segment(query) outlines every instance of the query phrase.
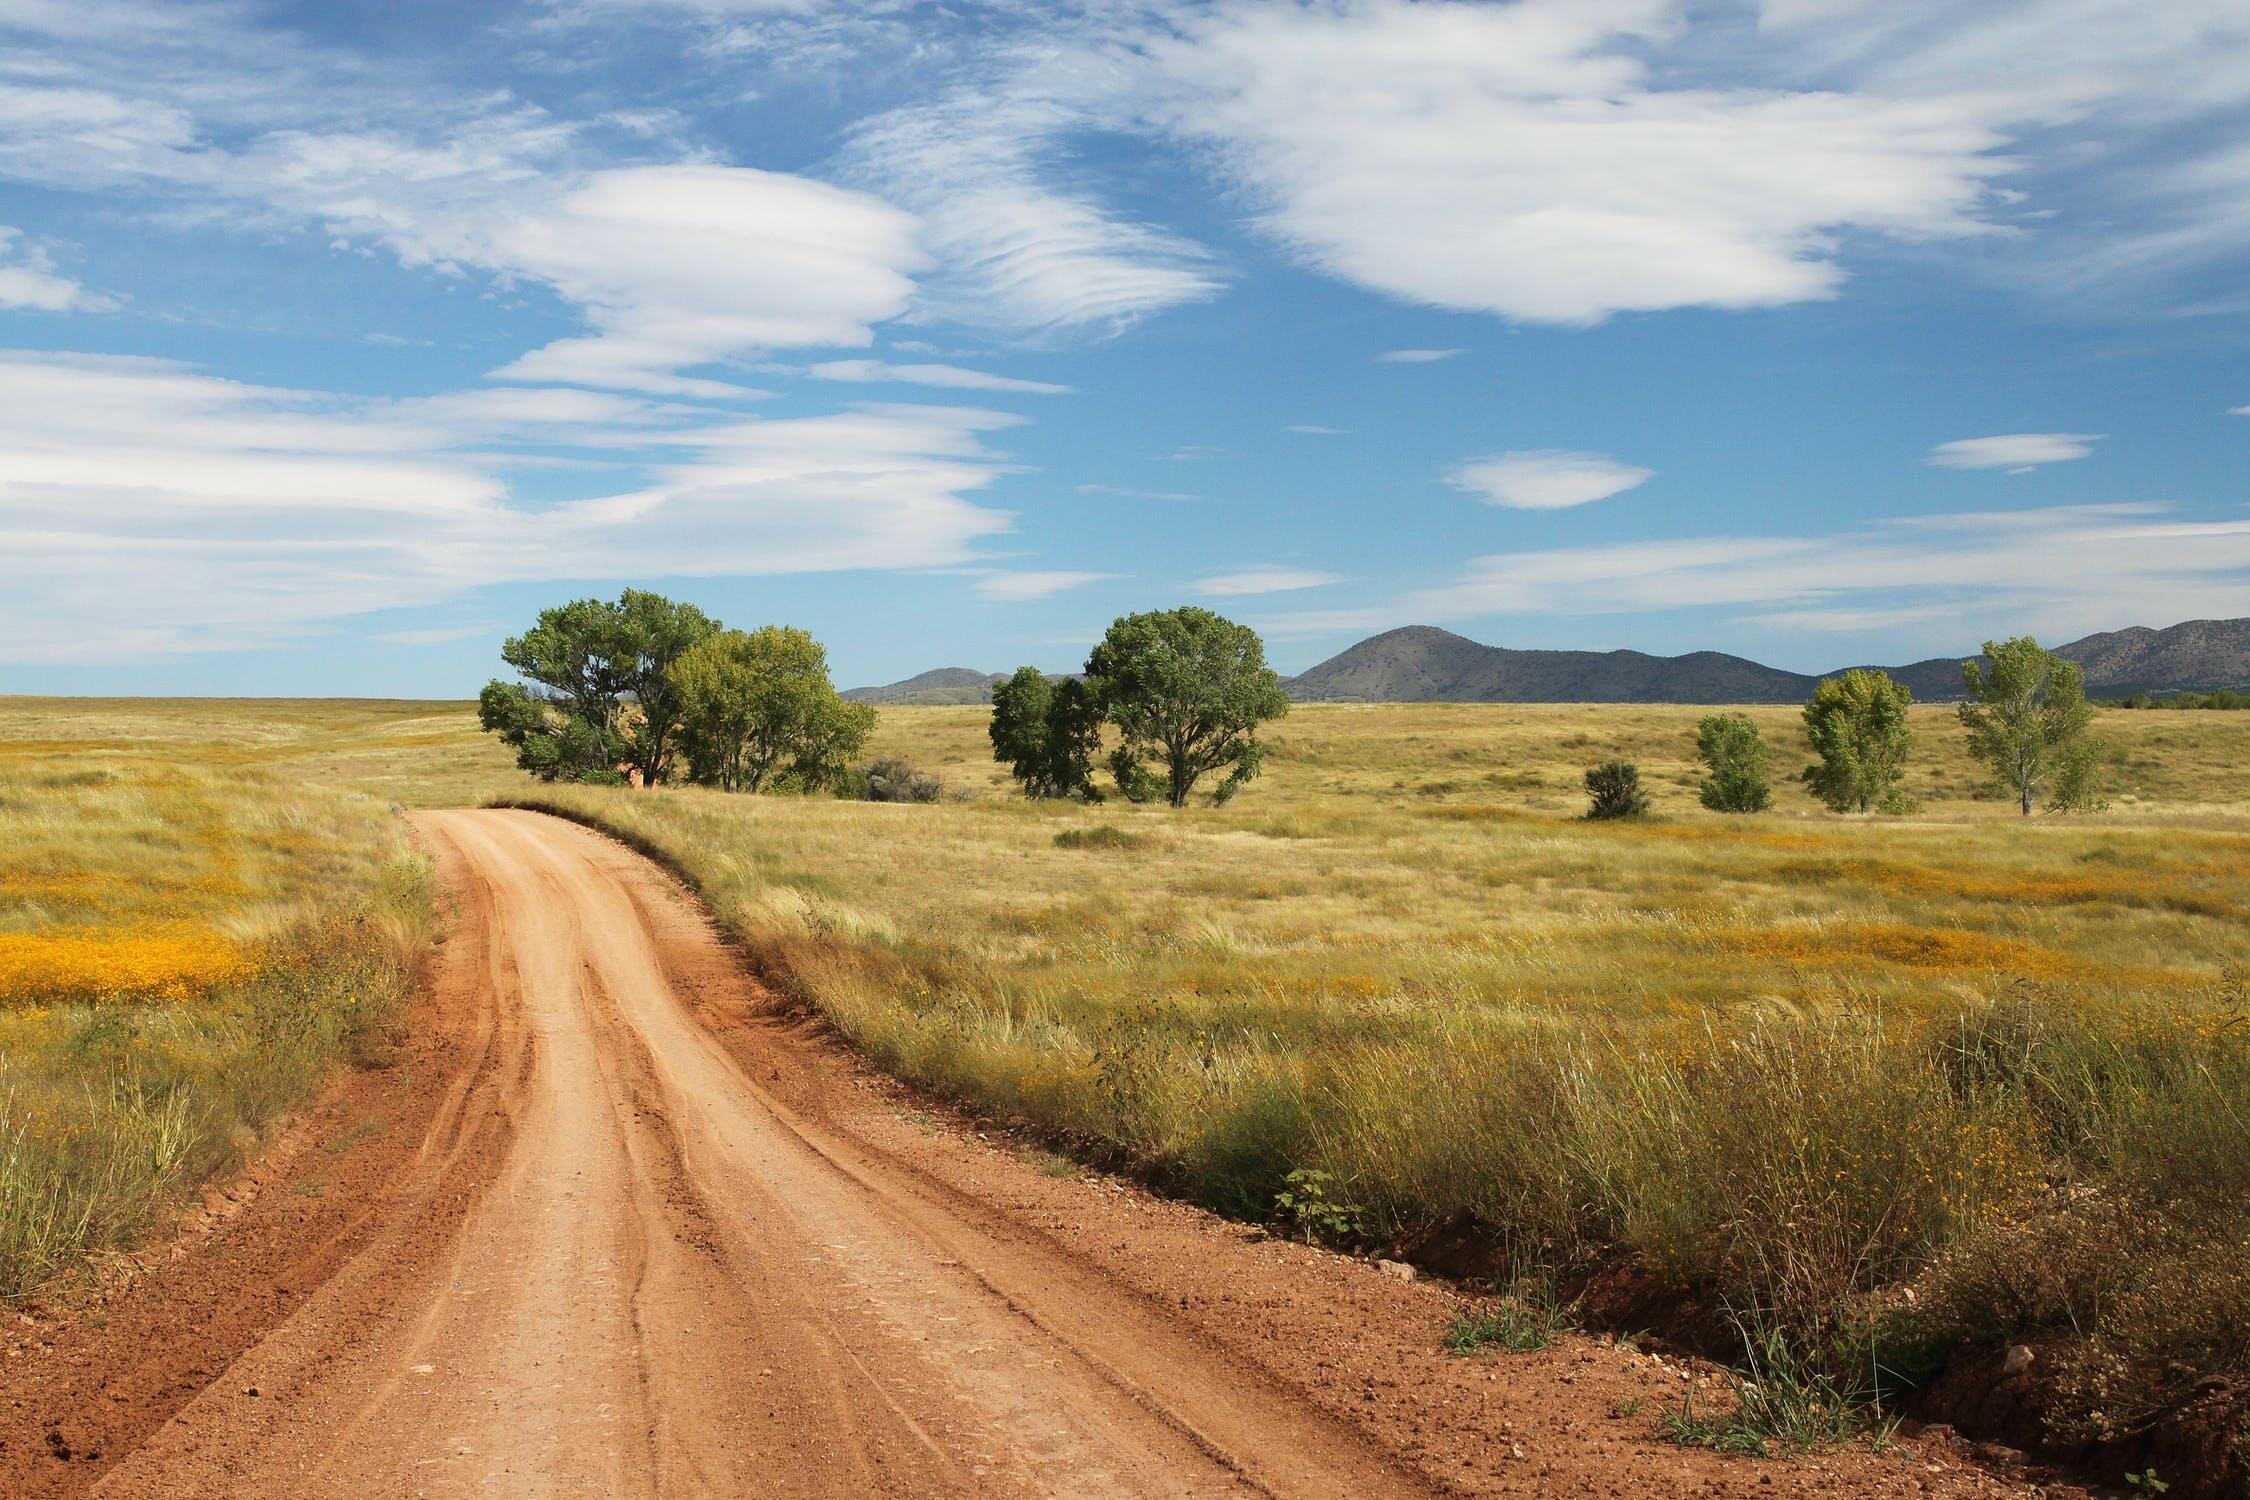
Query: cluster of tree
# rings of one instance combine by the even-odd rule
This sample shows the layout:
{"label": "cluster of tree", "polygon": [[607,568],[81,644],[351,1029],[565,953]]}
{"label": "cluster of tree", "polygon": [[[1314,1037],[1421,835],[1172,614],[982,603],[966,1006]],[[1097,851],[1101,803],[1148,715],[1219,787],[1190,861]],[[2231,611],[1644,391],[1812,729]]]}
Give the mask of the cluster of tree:
{"label": "cluster of tree", "polygon": [[[2042,648],[2033,637],[1985,644],[1985,660],[1963,663],[1967,700],[1957,710],[1971,753],[2029,816],[2040,799],[2050,811],[2088,810],[2100,806],[2097,782],[2099,747],[2089,732],[2091,717],[2080,666]],[[1803,709],[1804,729],[1817,759],[1799,775],[1812,796],[1837,812],[1905,812],[1915,805],[1904,791],[1905,766],[1914,741],[1907,714],[1913,700],[1910,689],[1879,670],[1861,668],[1822,681]],[[1756,724],[1741,715],[1713,715],[1698,724],[1697,755],[1708,771],[1698,789],[1703,806],[1728,813],[1761,812],[1772,804],[1767,752]],[[1635,766],[1612,761],[1586,773],[1590,818],[1636,817],[1648,807]]]}
{"label": "cluster of tree", "polygon": [[1287,713],[1289,702],[1254,630],[1205,609],[1187,607],[1116,619],[1089,657],[1082,676],[1055,680],[1027,665],[995,688],[990,734],[995,760],[1009,765],[1027,797],[1101,799],[1094,769],[1107,733],[1115,738],[1105,762],[1118,791],[1132,801],[1162,800],[1183,807],[1204,775],[1225,772],[1211,792],[1214,803],[1224,803],[1259,772],[1267,747],[1255,735],[1259,724]]}
{"label": "cluster of tree", "polygon": [[2250,709],[2250,694],[2221,689],[2206,693],[2185,691],[2163,694],[2137,693],[2125,698],[2104,701],[2103,706],[2132,709],[2209,710],[2229,711]]}
{"label": "cluster of tree", "polygon": [[503,658],[523,680],[490,682],[479,697],[480,724],[517,750],[519,766],[543,780],[658,786],[685,769],[687,779],[729,791],[818,790],[838,783],[873,727],[874,709],[842,700],[829,677],[825,649],[805,631],[779,625],[732,631],[694,606],[630,588],[617,601],[581,600],[542,611],[532,629],[504,643]]}

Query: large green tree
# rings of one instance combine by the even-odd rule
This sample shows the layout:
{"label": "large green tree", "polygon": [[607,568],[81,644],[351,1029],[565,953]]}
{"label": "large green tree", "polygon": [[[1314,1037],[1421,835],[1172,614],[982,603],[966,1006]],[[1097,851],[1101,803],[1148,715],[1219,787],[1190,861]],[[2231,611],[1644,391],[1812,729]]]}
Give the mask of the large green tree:
{"label": "large green tree", "polygon": [[649,787],[668,779],[675,756],[681,708],[670,682],[670,670],[680,656],[721,627],[697,608],[648,591],[627,589],[615,603],[588,598],[542,611],[532,629],[505,642],[501,655],[523,681],[493,680],[480,695],[480,724],[517,749],[519,765],[542,779],[613,782],[634,779]]}
{"label": "large green tree", "polygon": [[1764,811],[1770,806],[1771,798],[1764,743],[1756,724],[1742,715],[1711,715],[1700,720],[1698,731],[1698,755],[1710,772],[1699,786],[1699,798],[1704,807],[1721,812],[1740,813]]}
{"label": "large green tree", "polygon": [[1087,660],[1087,688],[1122,740],[1110,757],[1111,770],[1124,794],[1136,801],[1162,796],[1174,807],[1184,806],[1200,777],[1223,768],[1227,773],[1214,790],[1214,802],[1223,803],[1258,773],[1266,748],[1255,736],[1260,723],[1286,714],[1289,704],[1275,673],[1268,668],[1257,632],[1201,607],[1185,606],[1173,610],[1129,615],[1116,620]]}
{"label": "large green tree", "polygon": [[1806,732],[1819,761],[1806,767],[1801,777],[1813,794],[1834,811],[1908,811],[1913,805],[1902,791],[1904,764],[1913,742],[1908,720],[1912,691],[1878,669],[1855,669],[1822,681],[1802,711]]}
{"label": "large green tree", "polygon": [[623,665],[625,688],[634,708],[624,719],[628,765],[638,772],[643,786],[654,786],[669,778],[678,750],[677,737],[685,707],[672,681],[673,666],[695,647],[721,631],[722,625],[692,604],[681,603],[649,591],[627,589],[617,605],[616,657]]}
{"label": "large green tree", "polygon": [[694,780],[730,791],[758,792],[781,778],[809,791],[830,784],[859,752],[874,723],[875,709],[841,699],[829,676],[825,649],[807,632],[792,627],[768,626],[752,631],[724,631],[703,640],[681,658],[672,671],[670,684],[682,708],[681,734]]}
{"label": "large green tree", "polygon": [[1983,646],[1988,667],[1975,660],[1964,662],[1964,684],[1971,698],[1957,709],[1972,752],[2018,800],[2022,814],[2029,817],[2036,796],[2044,789],[2050,811],[2080,810],[2099,805],[2095,780],[2099,754],[2089,731],[2093,712],[2085,699],[2083,667],[2041,647],[2033,637],[2025,636]]}
{"label": "large green tree", "polygon": [[1036,798],[1080,797],[1099,801],[1100,794],[1093,784],[1093,763],[1100,746],[1103,712],[1086,682],[1076,679],[1053,680],[1035,667],[1025,666],[993,688],[993,715],[988,728],[995,760],[1009,765],[1026,796]]}

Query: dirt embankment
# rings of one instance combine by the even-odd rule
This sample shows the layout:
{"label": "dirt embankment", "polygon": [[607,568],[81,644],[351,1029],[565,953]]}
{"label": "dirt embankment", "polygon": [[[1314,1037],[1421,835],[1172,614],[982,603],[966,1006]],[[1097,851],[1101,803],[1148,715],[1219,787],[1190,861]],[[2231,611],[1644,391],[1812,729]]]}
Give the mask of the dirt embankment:
{"label": "dirt embankment", "polygon": [[411,1059],[398,1070],[351,1079],[251,1180],[246,1204],[86,1309],[18,1327],[0,1382],[0,1491],[132,1495],[1190,1495],[1996,1495],[2031,1491],[1932,1445],[1760,1464],[1659,1443],[1651,1419],[1684,1388],[1679,1365],[1582,1338],[1527,1356],[1444,1357],[1438,1346],[1455,1301],[1442,1285],[1267,1237],[943,1124],[776,1010],[675,885],[612,840],[538,814],[496,811],[425,816],[456,911]]}

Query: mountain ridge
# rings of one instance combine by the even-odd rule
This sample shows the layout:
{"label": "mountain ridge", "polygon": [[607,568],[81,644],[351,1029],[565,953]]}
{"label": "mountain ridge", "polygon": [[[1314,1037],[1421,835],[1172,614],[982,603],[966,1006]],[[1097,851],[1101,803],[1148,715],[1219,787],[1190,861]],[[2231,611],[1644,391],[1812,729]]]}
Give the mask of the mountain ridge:
{"label": "mountain ridge", "polygon": [[[1372,636],[1282,682],[1293,700],[1309,702],[1599,702],[1708,704],[1800,702],[1820,681],[1848,668],[1821,674],[1796,673],[1714,650],[1666,657],[1635,651],[1520,650],[1487,645],[1434,626],[1404,626]],[[2135,627],[2090,635],[2055,648],[2057,653],[2084,666],[2090,697],[2124,697],[2139,693],[2250,691],[2250,619],[2190,620],[2162,629]],[[1002,676],[946,667],[885,686],[853,689],[845,697],[876,704],[989,703],[991,686]],[[1885,670],[1911,688],[1918,701],[1952,701],[1964,695],[1960,668],[1971,655],[1934,657]]]}
{"label": "mountain ridge", "polygon": [[923,672],[895,683],[845,690],[841,696],[850,701],[881,705],[910,705],[933,706],[990,703],[994,684],[1005,679],[1001,674],[986,673],[967,668],[947,667]]}

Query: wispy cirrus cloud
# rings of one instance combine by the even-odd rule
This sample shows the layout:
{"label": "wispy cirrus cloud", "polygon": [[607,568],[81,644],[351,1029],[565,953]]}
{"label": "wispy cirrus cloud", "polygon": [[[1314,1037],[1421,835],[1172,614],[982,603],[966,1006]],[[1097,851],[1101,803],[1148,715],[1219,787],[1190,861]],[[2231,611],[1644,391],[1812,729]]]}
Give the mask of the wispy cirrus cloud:
{"label": "wispy cirrus cloud", "polygon": [[[369,610],[434,604],[483,586],[514,581],[725,576],[956,566],[975,561],[975,542],[1009,529],[1011,518],[970,498],[1001,474],[980,437],[1018,419],[968,408],[891,406],[780,421],[679,414],[664,405],[592,392],[498,391],[403,403],[246,385],[159,360],[15,353],[0,355],[0,588],[12,605],[0,658],[37,661],[147,659],[185,652],[270,645]],[[644,478],[619,491],[535,505],[511,491],[482,446],[530,433],[547,445],[631,441],[653,452]]]}
{"label": "wispy cirrus cloud", "polygon": [[1643,484],[1655,471],[1620,462],[1604,455],[1560,450],[1524,450],[1466,462],[1449,471],[1446,480],[1456,488],[1492,504],[1512,508],[1538,510],[1567,509],[1605,499]]}
{"label": "wispy cirrus cloud", "polygon": [[1100,572],[1059,570],[994,570],[981,573],[972,584],[973,591],[986,599],[1007,602],[1039,600],[1094,582],[1106,580],[1118,575]]}
{"label": "wispy cirrus cloud", "polygon": [[1957,440],[1939,444],[1931,450],[1925,461],[1934,466],[1961,469],[2006,469],[2019,472],[2041,465],[2087,458],[2103,434],[2075,433],[2021,433]]}
{"label": "wispy cirrus cloud", "polygon": [[1000,393],[1056,395],[1073,393],[1073,386],[1004,376],[942,363],[897,363],[875,360],[845,360],[818,363],[807,368],[807,374],[821,380],[872,383],[892,382]]}
{"label": "wispy cirrus cloud", "polygon": [[54,312],[104,311],[118,306],[114,299],[89,291],[78,282],[57,273],[51,257],[40,247],[22,244],[20,230],[0,224],[0,308]]}
{"label": "wispy cirrus cloud", "polygon": [[1264,622],[1280,633],[1307,634],[1412,622],[1439,623],[1515,617],[1700,613],[1777,630],[1841,633],[1920,626],[1919,636],[1946,650],[1991,633],[2034,633],[2064,639],[2101,629],[2237,613],[2250,583],[2250,520],[2184,520],[2163,504],[2117,504],[1908,517],[1824,534],[1694,537],[1485,555],[1472,560],[1452,583],[1406,593],[1380,607],[1277,615]]}
{"label": "wispy cirrus cloud", "polygon": [[1214,597],[1241,597],[1302,590],[1326,586],[1345,581],[1340,574],[1295,566],[1275,564],[1260,564],[1200,579],[1190,586],[1198,594]]}
{"label": "wispy cirrus cloud", "polygon": [[1383,363],[1414,364],[1437,363],[1457,357],[1465,351],[1459,348],[1402,348],[1381,352],[1375,356],[1376,362]]}
{"label": "wispy cirrus cloud", "polygon": [[588,331],[525,352],[495,372],[505,380],[571,383],[720,399],[740,397],[732,381],[696,369],[777,349],[867,346],[874,326],[903,314],[929,262],[914,215],[874,196],[807,176],[697,160],[617,163],[602,122],[561,119],[502,90],[450,88],[434,76],[307,44],[288,31],[252,25],[244,9],[228,4],[144,5],[122,0],[98,22],[77,23],[55,6],[18,6],[0,14],[0,30],[25,29],[38,61],[0,70],[0,177],[65,189],[133,191],[143,212],[269,231],[318,226],[345,248],[378,248],[406,267],[483,278],[496,288],[546,287],[584,320]]}
{"label": "wispy cirrus cloud", "polygon": [[[1535,323],[1585,324],[1636,310],[1775,307],[1839,295],[1856,259],[1975,241],[1980,264],[2066,295],[2092,280],[2159,279],[2227,255],[2250,230],[2250,150],[2235,127],[2250,104],[2250,23],[2199,0],[2025,0],[1971,8],[1946,0],[1770,0],[1748,25],[1720,25],[1684,0],[1514,0],[1327,0],[1307,3],[1008,8],[1012,40],[962,56],[969,82],[862,128],[853,160],[863,179],[932,216],[971,187],[996,206],[948,232],[938,250],[993,309],[1023,295],[1011,320],[1019,326],[1107,325],[1211,294],[1209,263],[1175,233],[1114,207],[1074,153],[1085,136],[1121,133],[1185,146],[1253,212],[1252,223],[1320,271],[1403,300]],[[1400,350],[1398,363],[1445,351]]]}
{"label": "wispy cirrus cloud", "polygon": [[1075,487],[1077,493],[1090,496],[1173,503],[1197,502],[1200,497],[1190,492],[1165,491],[1101,483],[1082,483]]}
{"label": "wispy cirrus cloud", "polygon": [[1009,65],[1000,79],[869,119],[855,128],[845,160],[847,178],[919,213],[941,269],[924,292],[925,305],[939,315],[1028,334],[1073,330],[1113,331],[1156,312],[1210,298],[1221,290],[1210,252],[1179,235],[1115,212],[1051,164],[1057,143],[1088,120],[1078,88],[1099,89],[1095,64],[1074,51],[1047,48]]}
{"label": "wispy cirrus cloud", "polygon": [[1334,5],[1233,6],[1200,12],[1144,47],[1161,79],[1150,85],[1149,115],[1182,138],[1201,144],[1262,210],[1260,223],[1322,270],[1410,301],[1537,322],[1590,323],[1619,312],[1683,307],[1760,308],[1833,295],[1845,275],[1835,249],[1846,231],[1932,240],[1988,233],[1989,182],[2009,171],[2000,119],[1987,100],[1824,89],[1788,92],[1763,83],[1673,83],[1643,59],[1680,37],[1682,9],[1656,0],[1596,5],[1535,0],[1505,6],[1346,0]]}

